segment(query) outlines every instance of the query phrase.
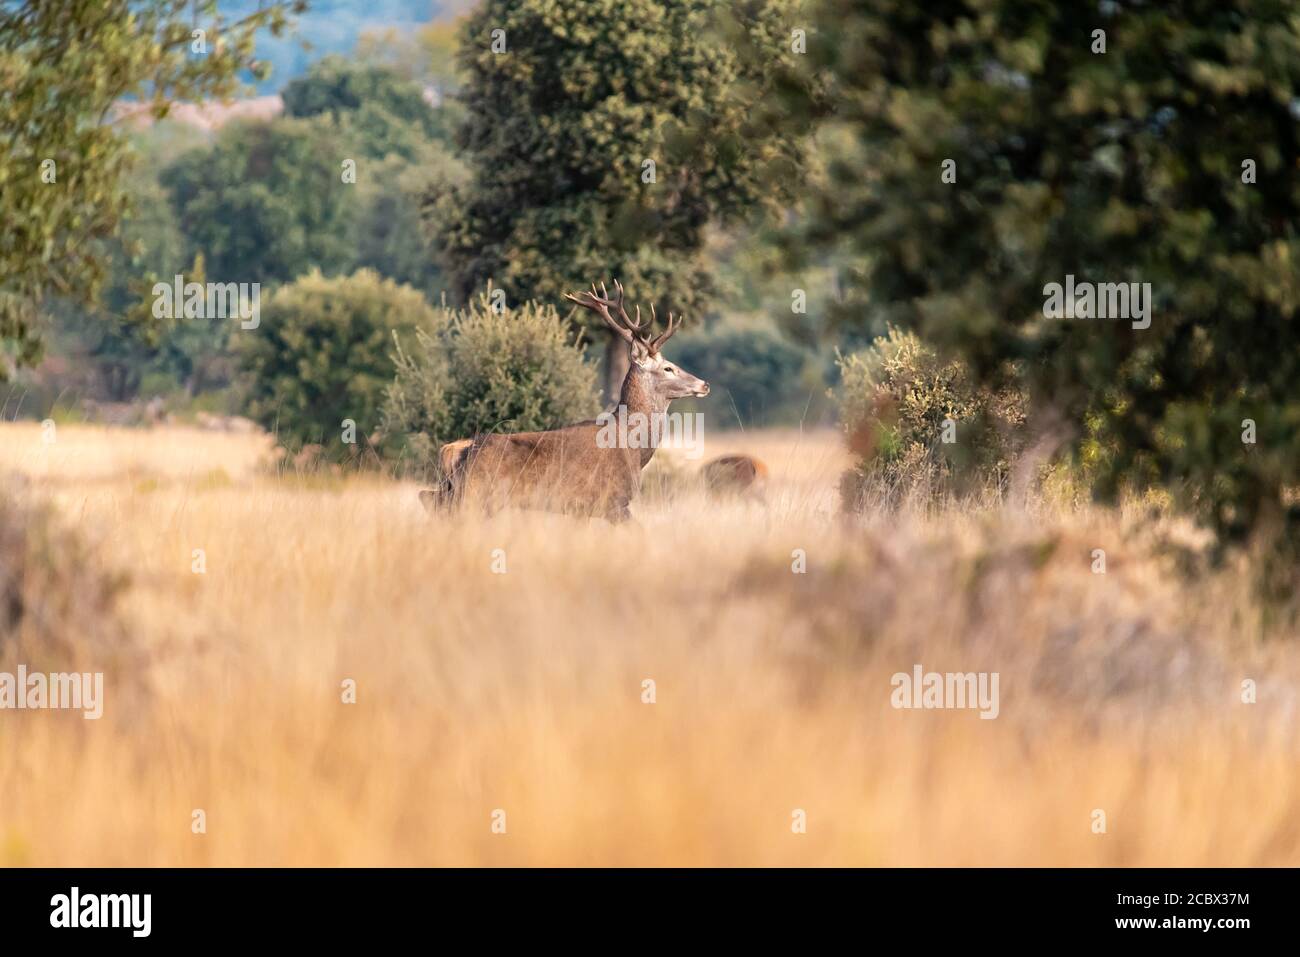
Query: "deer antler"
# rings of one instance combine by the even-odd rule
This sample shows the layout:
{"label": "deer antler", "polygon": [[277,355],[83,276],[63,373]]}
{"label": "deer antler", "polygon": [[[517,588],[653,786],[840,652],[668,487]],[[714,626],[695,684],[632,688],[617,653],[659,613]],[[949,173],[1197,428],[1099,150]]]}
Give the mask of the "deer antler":
{"label": "deer antler", "polygon": [[[616,298],[610,298],[603,281],[598,295],[594,282],[591,290],[576,294],[565,293],[564,298],[598,313],[610,327],[630,344],[643,346],[651,356],[657,354],[660,348],[680,327],[682,316],[674,323],[672,313],[669,313],[667,329],[659,335],[652,337],[653,329],[657,319],[653,303],[651,307],[651,317],[648,323],[643,323],[639,304],[636,308],[636,320],[630,318],[624,307],[624,291],[620,282],[615,280]],[[617,319],[609,312],[611,308],[617,309],[619,315]]]}
{"label": "deer antler", "polygon": [[[594,282],[590,291],[585,291],[579,294],[564,294],[566,299],[598,313],[612,329],[628,342],[646,344],[646,337],[638,306],[636,321],[629,316],[624,306],[624,292],[620,282],[615,279],[616,297],[611,299],[603,282],[598,295]],[[609,312],[611,308],[617,309],[618,319]]]}
{"label": "deer antler", "polygon": [[671,310],[668,315],[666,330],[648,343],[648,347],[651,354],[657,354],[662,345],[680,328],[683,316],[679,315],[675,324]]}
{"label": "deer antler", "polygon": [[654,303],[651,303],[651,318],[646,332],[645,345],[650,355],[656,355],[662,346],[679,328],[683,317],[679,316],[675,324],[673,320],[673,314],[669,311],[667,327],[664,332],[652,338],[650,337],[657,320]]}
{"label": "deer antler", "polygon": [[[629,317],[623,304],[624,294],[621,284],[615,279],[616,298],[610,298],[603,281],[598,295],[594,282],[590,291],[585,291],[576,295],[565,293],[564,298],[577,304],[597,312],[614,331],[631,344],[637,342],[645,345],[645,336],[638,306],[635,322]],[[617,309],[620,318],[615,318],[610,312],[611,307]]]}
{"label": "deer antler", "polygon": [[[649,331],[648,327],[645,334],[641,334],[642,326],[641,314],[639,304],[636,308],[636,321],[631,320],[623,306],[624,291],[620,281],[614,279],[617,295],[616,304],[623,322],[633,334],[643,338]],[[602,282],[602,292],[604,292],[604,286]]]}

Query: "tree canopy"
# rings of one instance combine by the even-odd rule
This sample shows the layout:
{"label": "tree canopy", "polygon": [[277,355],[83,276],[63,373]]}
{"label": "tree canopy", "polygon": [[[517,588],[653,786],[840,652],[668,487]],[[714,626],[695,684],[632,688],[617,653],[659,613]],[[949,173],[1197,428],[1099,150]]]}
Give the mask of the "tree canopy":
{"label": "tree canopy", "polygon": [[0,377],[40,355],[40,337],[35,326],[38,304],[52,293],[93,301],[105,277],[101,242],[113,234],[130,204],[123,178],[129,159],[124,136],[106,119],[119,99],[134,97],[147,103],[155,116],[163,116],[173,100],[227,97],[238,89],[243,71],[261,72],[253,56],[253,33],[265,27],[278,34],[301,2],[273,3],[237,22],[226,22],[213,2],[192,3],[188,0],[101,0],[95,3],[21,2],[0,6],[0,115],[0,196],[5,212],[5,228],[0,233]]}
{"label": "tree canopy", "polygon": [[514,302],[532,298],[557,302],[562,293],[600,278],[619,277],[634,294],[672,307],[695,306],[710,284],[698,257],[708,225],[778,208],[790,194],[799,160],[796,137],[777,124],[756,122],[752,106],[771,90],[772,66],[791,53],[790,2],[766,0],[736,6],[715,0],[595,0],[580,5],[553,0],[487,0],[465,21],[460,42],[466,120],[458,136],[473,177],[461,188],[434,190],[425,209],[431,229],[457,293],[466,298],[490,279]]}
{"label": "tree canopy", "polygon": [[381,157],[394,151],[411,160],[424,140],[449,141],[451,134],[442,112],[433,107],[419,83],[402,77],[387,66],[331,56],[315,63],[307,74],[290,82],[282,93],[287,115],[298,117],[328,115],[339,121],[352,124],[357,130],[356,142],[366,145],[366,154]]}
{"label": "tree canopy", "polygon": [[[808,65],[831,108],[831,126],[850,134],[810,198],[805,250],[847,244],[859,265],[843,275],[851,299],[841,314],[851,327],[903,326],[964,357],[983,381],[1014,380],[1027,391],[1031,416],[1043,426],[1054,417],[1106,497],[1135,482],[1158,481],[1229,541],[1288,526],[1294,543],[1300,510],[1292,494],[1300,472],[1300,353],[1298,346],[1300,170],[1300,19],[1295,2],[1181,0],[1160,4],[1042,4],[1020,0],[861,3],[824,0],[815,19],[837,27],[813,35]],[[1150,284],[1149,326],[1142,319],[1050,318],[1049,286],[1074,283]]]}
{"label": "tree canopy", "polygon": [[285,282],[316,268],[326,272],[338,271],[352,255],[347,233],[357,188],[342,181],[343,152],[338,149],[332,123],[327,120],[280,119],[268,122],[235,123],[223,128],[213,147],[189,151],[160,174],[188,241],[205,256],[209,273],[220,281]]}

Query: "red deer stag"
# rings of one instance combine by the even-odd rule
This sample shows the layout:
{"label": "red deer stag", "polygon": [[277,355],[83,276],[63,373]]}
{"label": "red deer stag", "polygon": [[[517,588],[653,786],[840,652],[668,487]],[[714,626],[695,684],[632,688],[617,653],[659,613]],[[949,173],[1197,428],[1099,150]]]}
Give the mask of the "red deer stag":
{"label": "red deer stag", "polygon": [[444,479],[439,488],[420,492],[421,500],[429,510],[472,502],[491,512],[508,505],[603,517],[614,523],[630,519],[629,504],[640,490],[642,470],[654,455],[660,430],[648,424],[665,413],[672,399],[708,395],[710,385],[667,360],[659,350],[681,325],[680,316],[675,324],[670,312],[665,330],[654,336],[654,315],[643,324],[639,306],[634,321],[624,309],[622,284],[615,282],[616,297],[611,298],[604,286],[564,298],[597,313],[627,344],[632,358],[614,415],[625,417],[631,427],[623,430],[633,441],[608,442],[610,423],[594,420],[547,431],[506,434],[484,434],[444,445],[439,454]]}

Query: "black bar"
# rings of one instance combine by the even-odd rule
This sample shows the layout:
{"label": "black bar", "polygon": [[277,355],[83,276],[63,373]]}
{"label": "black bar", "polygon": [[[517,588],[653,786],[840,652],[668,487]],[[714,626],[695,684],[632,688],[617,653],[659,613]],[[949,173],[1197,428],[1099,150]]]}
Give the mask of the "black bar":
{"label": "black bar", "polygon": [[[918,934],[927,948],[938,942],[1132,941],[1150,944],[1204,941],[1219,949],[1294,932],[1297,870],[1200,869],[670,870],[544,870],[34,869],[0,871],[0,922],[7,943],[234,944],[263,941],[334,947],[425,935],[433,946],[450,946],[455,939],[492,943],[514,938],[533,943],[579,941],[670,943],[709,941],[773,945],[843,937],[861,943]],[[117,920],[117,927],[51,926],[55,922],[70,923],[75,886],[80,920]],[[102,895],[148,895],[148,935],[144,936],[144,897],[103,899]]]}

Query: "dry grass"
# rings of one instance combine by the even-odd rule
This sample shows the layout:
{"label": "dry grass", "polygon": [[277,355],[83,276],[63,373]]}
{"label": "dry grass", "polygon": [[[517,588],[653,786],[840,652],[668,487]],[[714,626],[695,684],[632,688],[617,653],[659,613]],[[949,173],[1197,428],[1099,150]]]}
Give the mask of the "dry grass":
{"label": "dry grass", "polygon": [[[0,864],[85,865],[521,864],[1176,865],[1300,864],[1300,781],[1295,774],[1300,635],[1263,635],[1241,574],[1231,570],[1187,586],[1160,559],[1142,516],[1040,506],[1028,516],[986,511],[841,518],[833,490],[844,460],[834,434],[761,433],[712,441],[706,453],[753,452],[773,468],[768,504],[712,504],[690,490],[635,505],[639,529],[529,514],[428,519],[409,485],[373,478],[304,480],[260,471],[265,445],[252,437],[62,426],[51,448],[32,426],[0,425],[0,471],[25,473],[133,582],[120,609],[148,664],[144,676],[110,675],[104,720],[47,712],[0,712]],[[999,671],[1001,715],[891,709],[889,677],[918,663],[937,671]],[[1091,549],[1107,549],[1107,574],[1091,574]],[[1258,704],[1240,703],[1242,679],[1258,682]],[[190,833],[193,808],[207,811],[207,834]],[[342,704],[340,685],[355,678],[359,702]],[[807,574],[791,573],[792,550],[807,551]],[[807,834],[791,833],[793,809],[807,811]],[[507,834],[491,833],[493,810],[506,810]],[[1092,833],[1092,810],[1107,812],[1107,834]],[[195,548],[206,551],[207,574],[190,572]],[[656,682],[656,703],[641,703],[643,680]],[[506,574],[492,573],[493,549],[504,549]]]}

